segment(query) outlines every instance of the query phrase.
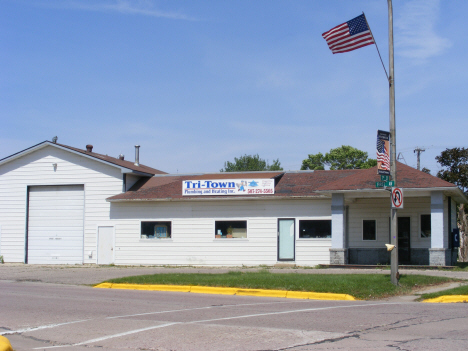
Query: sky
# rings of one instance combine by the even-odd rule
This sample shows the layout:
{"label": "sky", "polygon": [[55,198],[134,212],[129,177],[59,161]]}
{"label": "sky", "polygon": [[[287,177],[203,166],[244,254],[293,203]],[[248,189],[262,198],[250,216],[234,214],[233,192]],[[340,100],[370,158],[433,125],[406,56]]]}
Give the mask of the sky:
{"label": "sky", "polygon": [[[140,162],[169,173],[219,172],[225,162],[244,155],[258,155],[271,163],[278,158],[284,170],[298,170],[308,154],[325,153],[344,144],[368,152],[370,158],[375,158],[377,129],[389,131],[389,86],[375,44],[351,52],[333,55],[321,34],[335,26],[365,13],[388,72],[388,9],[386,0],[81,0],[0,0],[0,159],[57,136],[59,143],[84,149],[87,144],[92,144],[95,152],[116,157],[123,153],[126,160],[134,160],[134,145],[140,145]],[[466,132],[468,128],[467,67],[468,42],[466,38],[468,2],[464,0],[397,0],[393,4],[395,54],[396,146],[399,160],[413,167],[417,164],[415,148],[422,148],[421,165],[435,175],[441,167],[434,158],[447,148],[466,147]]]}

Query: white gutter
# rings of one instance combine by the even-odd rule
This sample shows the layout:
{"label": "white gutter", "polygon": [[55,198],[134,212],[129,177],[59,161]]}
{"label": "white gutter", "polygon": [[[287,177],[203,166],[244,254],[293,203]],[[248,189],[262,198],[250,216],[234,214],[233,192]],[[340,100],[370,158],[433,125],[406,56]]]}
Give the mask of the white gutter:
{"label": "white gutter", "polygon": [[107,199],[105,200],[112,203],[121,202],[178,202],[191,201],[189,202],[198,201],[223,201],[227,200],[231,201],[260,200],[298,200],[327,199],[331,198],[328,196],[323,195],[319,196],[283,196],[261,197],[239,197],[235,196],[229,197],[224,197],[222,196],[209,198],[205,197],[174,198],[142,199],[115,199],[111,200]]}

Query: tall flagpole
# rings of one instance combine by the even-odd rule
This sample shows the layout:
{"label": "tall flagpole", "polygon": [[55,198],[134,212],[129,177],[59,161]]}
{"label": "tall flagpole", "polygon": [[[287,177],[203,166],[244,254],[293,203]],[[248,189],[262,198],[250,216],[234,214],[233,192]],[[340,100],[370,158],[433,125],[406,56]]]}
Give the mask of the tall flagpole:
{"label": "tall flagpole", "polygon": [[[394,186],[397,186],[396,165],[396,137],[395,114],[395,104],[394,71],[394,59],[393,36],[393,17],[392,0],[388,0],[388,8],[389,42],[389,110],[390,128],[391,160],[390,168],[391,172],[391,177],[395,184]],[[398,244],[397,221],[397,210],[393,208],[391,210],[391,221],[390,225],[391,229],[391,244],[395,246],[391,253],[391,281],[394,285],[398,285],[399,276],[398,267]]]}

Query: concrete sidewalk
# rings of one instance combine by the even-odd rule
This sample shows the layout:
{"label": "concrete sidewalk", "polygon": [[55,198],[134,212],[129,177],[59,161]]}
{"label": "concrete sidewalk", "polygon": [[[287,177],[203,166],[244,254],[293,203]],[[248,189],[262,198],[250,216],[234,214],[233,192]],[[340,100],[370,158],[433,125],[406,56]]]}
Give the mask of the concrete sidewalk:
{"label": "concrete sidewalk", "polygon": [[[148,266],[108,266],[86,265],[31,265],[15,263],[0,264],[0,280],[25,281],[31,281],[47,283],[78,285],[94,285],[109,279],[118,278],[129,276],[163,273],[226,273],[230,271],[236,271],[251,272],[266,269],[265,267],[174,267]],[[390,274],[390,269],[354,269],[332,268],[324,269],[302,268],[294,268],[290,267],[280,268],[269,267],[268,271],[275,273],[329,274]],[[401,269],[400,274],[415,274],[447,277],[468,280],[468,272],[456,271],[431,270]]]}

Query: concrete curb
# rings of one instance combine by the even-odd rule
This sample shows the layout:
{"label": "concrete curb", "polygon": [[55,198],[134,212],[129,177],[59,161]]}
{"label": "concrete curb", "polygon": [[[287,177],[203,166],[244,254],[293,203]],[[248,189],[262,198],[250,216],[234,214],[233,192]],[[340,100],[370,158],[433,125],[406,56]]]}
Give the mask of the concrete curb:
{"label": "concrete curb", "polygon": [[422,302],[427,303],[468,303],[468,295],[443,295],[445,296],[440,296],[436,298],[423,300]]}
{"label": "concrete curb", "polygon": [[257,289],[226,288],[220,287],[195,286],[161,285],[149,285],[127,284],[102,283],[93,287],[97,288],[122,289],[139,290],[164,291],[185,292],[209,294],[237,295],[246,296],[276,297],[300,299],[329,300],[346,300],[351,301],[356,300],[354,297],[348,294],[321,293],[296,291],[275,290]]}
{"label": "concrete curb", "polygon": [[0,335],[0,351],[13,351],[13,349],[9,341],[6,337]]}

